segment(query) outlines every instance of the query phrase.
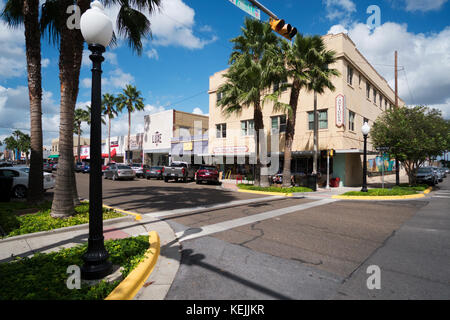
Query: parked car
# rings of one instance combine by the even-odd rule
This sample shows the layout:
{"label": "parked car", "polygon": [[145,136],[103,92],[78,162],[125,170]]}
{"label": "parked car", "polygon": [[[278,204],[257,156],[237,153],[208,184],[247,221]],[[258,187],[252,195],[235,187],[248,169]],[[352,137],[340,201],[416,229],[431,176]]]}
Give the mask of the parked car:
{"label": "parked car", "polygon": [[53,164],[50,162],[46,162],[48,163],[44,163],[43,167],[43,171],[46,172],[51,173],[53,169]]}
{"label": "parked car", "polygon": [[195,170],[194,166],[191,165],[185,162],[171,162],[173,163],[169,166],[164,166],[163,169],[163,177],[165,182],[168,182],[170,180],[174,180],[176,181],[181,180],[186,183],[188,179],[194,180],[195,178],[195,174],[196,170]]}
{"label": "parked car", "polygon": [[108,169],[104,172],[104,178],[107,179],[111,179],[115,181],[115,180],[124,179],[132,180],[135,178],[135,174],[131,167],[127,165],[119,164],[111,164]]}
{"label": "parked car", "polygon": [[[0,169],[0,176],[7,177],[13,177],[13,181],[12,192],[15,197],[20,198],[24,198],[27,196],[29,173],[29,167],[4,167]],[[44,190],[52,189],[55,185],[55,181],[50,173],[44,172]]]}
{"label": "parked car", "polygon": [[217,167],[211,166],[206,166],[202,165],[196,173],[196,183],[199,184],[203,182],[204,181],[208,182],[212,182],[216,184],[219,184],[219,173],[216,168]]}
{"label": "parked car", "polygon": [[75,165],[75,172],[82,172],[84,165],[82,162],[77,162]]}
{"label": "parked car", "polygon": [[434,186],[438,183],[438,177],[432,167],[420,167],[417,172],[416,177],[416,182],[419,183],[425,183]]}
{"label": "parked car", "polygon": [[90,164],[84,164],[83,168],[82,169],[82,173],[90,173]]}
{"label": "parked car", "polygon": [[445,178],[447,177],[447,172],[445,168],[441,167],[439,169],[444,179]]}
{"label": "parked car", "polygon": [[131,167],[133,171],[134,171],[137,178],[144,178],[145,176],[145,170],[151,168],[147,165],[139,164],[132,164]]}
{"label": "parked car", "polygon": [[145,178],[148,180],[152,179],[150,178],[155,178],[159,180],[163,179],[163,173],[162,175],[163,167],[159,166],[154,166],[145,170]]}
{"label": "parked car", "polygon": [[438,177],[438,181],[441,182],[443,181],[444,176],[441,170],[439,169],[441,168],[436,167],[432,167],[432,168],[437,176]]}
{"label": "parked car", "polygon": [[58,167],[58,163],[52,163],[52,170],[55,170],[56,171]]}
{"label": "parked car", "polygon": [[102,174],[106,173],[105,172],[109,167],[112,163],[111,163],[107,165],[102,165]]}
{"label": "parked car", "polygon": [[8,161],[2,161],[4,162],[0,162],[0,167],[12,167],[12,163]]}

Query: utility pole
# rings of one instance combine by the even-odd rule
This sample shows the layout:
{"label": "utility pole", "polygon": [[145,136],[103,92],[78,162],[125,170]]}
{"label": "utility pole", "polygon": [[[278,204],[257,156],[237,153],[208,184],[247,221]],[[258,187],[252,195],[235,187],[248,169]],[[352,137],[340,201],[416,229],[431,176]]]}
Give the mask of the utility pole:
{"label": "utility pole", "polygon": [[[395,107],[397,110],[399,106],[398,105],[398,53],[399,52],[395,51]],[[395,159],[396,171],[396,185],[399,186],[400,184],[400,173],[399,162],[398,158]]]}

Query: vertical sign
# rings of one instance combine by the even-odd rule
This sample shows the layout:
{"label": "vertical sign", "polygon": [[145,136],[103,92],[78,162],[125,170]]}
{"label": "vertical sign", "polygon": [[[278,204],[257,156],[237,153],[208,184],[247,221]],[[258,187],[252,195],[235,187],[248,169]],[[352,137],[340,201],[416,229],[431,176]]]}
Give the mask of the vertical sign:
{"label": "vertical sign", "polygon": [[339,94],[336,98],[336,104],[335,108],[336,110],[336,126],[339,127],[340,127],[344,126],[345,122],[345,97],[341,94]]}
{"label": "vertical sign", "polygon": [[247,0],[228,0],[232,3],[244,11],[258,20],[260,20],[261,14],[260,15],[260,10],[258,9],[252,4]]}

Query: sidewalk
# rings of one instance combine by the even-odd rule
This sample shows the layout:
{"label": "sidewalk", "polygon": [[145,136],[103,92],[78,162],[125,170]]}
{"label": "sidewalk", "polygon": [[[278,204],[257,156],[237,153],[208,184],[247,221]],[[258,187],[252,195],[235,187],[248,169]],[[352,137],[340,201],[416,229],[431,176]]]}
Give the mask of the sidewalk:
{"label": "sidewalk", "polygon": [[[161,245],[161,252],[154,270],[146,282],[149,285],[142,287],[134,299],[153,300],[160,300],[164,299],[174,279],[179,267],[181,257],[180,252],[180,246],[172,229],[166,222],[150,217],[143,216],[141,221],[137,221],[131,216],[125,216],[127,217],[115,219],[108,221],[104,221],[104,234],[105,240],[114,239],[119,239],[141,235],[148,235],[148,231],[156,231],[160,237]],[[29,234],[0,240],[0,263],[11,261],[16,256],[25,257],[29,257],[39,252],[46,253],[82,244],[88,242],[88,225],[83,225],[34,234]]]}

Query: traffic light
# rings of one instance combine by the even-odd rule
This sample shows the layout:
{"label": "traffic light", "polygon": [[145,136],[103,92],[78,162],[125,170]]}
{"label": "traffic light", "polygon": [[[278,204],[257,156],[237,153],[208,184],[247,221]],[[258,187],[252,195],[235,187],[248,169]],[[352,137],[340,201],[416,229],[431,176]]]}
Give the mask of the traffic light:
{"label": "traffic light", "polygon": [[272,18],[270,18],[270,23],[272,30],[273,30],[281,35],[286,38],[290,40],[297,34],[297,29],[289,24],[286,24],[284,20],[283,19],[279,20],[276,20]]}

